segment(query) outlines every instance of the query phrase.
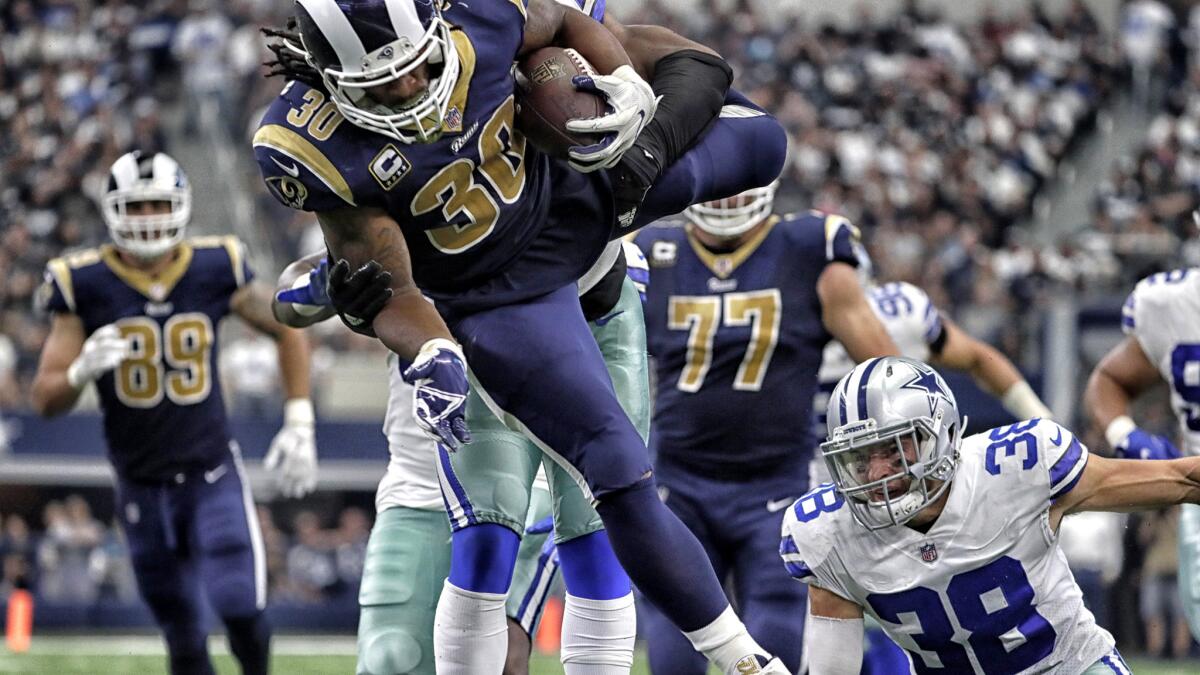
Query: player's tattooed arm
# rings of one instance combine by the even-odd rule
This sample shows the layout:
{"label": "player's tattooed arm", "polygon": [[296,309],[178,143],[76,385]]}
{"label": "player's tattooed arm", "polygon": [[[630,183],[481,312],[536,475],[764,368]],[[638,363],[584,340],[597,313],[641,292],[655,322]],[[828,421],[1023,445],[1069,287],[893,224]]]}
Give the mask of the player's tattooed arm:
{"label": "player's tattooed arm", "polygon": [[1134,459],[1113,459],[1091,454],[1076,486],[1053,502],[1050,510],[1051,526],[1056,529],[1062,516],[1084,511],[1110,511],[1127,512],[1160,508],[1183,503],[1200,504],[1200,455],[1173,460],[1149,461]]}
{"label": "player's tattooed arm", "polygon": [[874,357],[899,354],[898,348],[872,309],[864,293],[856,270],[845,262],[830,262],[825,268],[817,280],[817,291],[822,309],[822,320],[826,328],[846,349],[851,358],[858,362]]}
{"label": "player's tattooed arm", "polygon": [[32,385],[31,402],[34,409],[39,415],[49,417],[67,412],[74,406],[82,390],[70,384],[68,372],[72,364],[81,354],[85,340],[85,331],[81,318],[72,314],[56,314],[49,335],[42,349],[38,369]]}
{"label": "player's tattooed arm", "polygon": [[345,260],[353,271],[373,261],[391,276],[391,297],[375,317],[372,327],[376,336],[391,350],[406,360],[412,361],[426,342],[435,338],[453,339],[446,325],[432,304],[426,300],[414,282],[408,249],[398,223],[382,210],[373,208],[347,208],[318,213],[318,218],[333,261]]}
{"label": "player's tattooed arm", "polygon": [[665,27],[652,25],[625,25],[618,21],[610,12],[606,12],[603,24],[617,39],[624,49],[636,71],[649,81],[653,79],[657,63],[663,58],[684,50],[692,50],[717,57],[718,53],[711,48],[682,36]]}
{"label": "player's tattooed arm", "polygon": [[231,298],[230,307],[233,312],[257,331],[270,337],[276,341],[280,372],[286,400],[307,399],[310,395],[310,345],[303,331],[279,323],[272,312],[273,292],[263,283],[251,282],[236,291]]}
{"label": "player's tattooed arm", "polygon": [[1091,374],[1085,390],[1084,398],[1086,407],[1099,429],[1107,429],[1117,419],[1128,415],[1131,401],[1161,379],[1159,372],[1146,355],[1136,338],[1127,336],[1103,358]]}

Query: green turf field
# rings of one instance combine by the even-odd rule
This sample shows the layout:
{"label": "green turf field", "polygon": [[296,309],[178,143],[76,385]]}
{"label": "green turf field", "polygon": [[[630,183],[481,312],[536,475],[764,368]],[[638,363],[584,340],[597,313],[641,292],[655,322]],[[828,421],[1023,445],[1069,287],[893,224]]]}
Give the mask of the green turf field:
{"label": "green turf field", "polygon": [[[0,647],[0,673],[17,673],[27,675],[166,675],[164,656],[156,638],[85,638],[37,637],[31,651],[24,654],[13,654]],[[278,675],[352,674],[354,670],[353,643],[352,638],[333,638],[286,637],[277,639],[272,671]],[[1127,659],[1132,671],[1137,675],[1189,675],[1200,672],[1200,662],[1169,663],[1135,659]],[[535,655],[530,675],[557,675],[563,672],[556,655]],[[219,675],[239,675],[239,670],[222,645],[213,641],[214,661]],[[633,675],[648,675],[644,654],[640,653],[632,671]]]}

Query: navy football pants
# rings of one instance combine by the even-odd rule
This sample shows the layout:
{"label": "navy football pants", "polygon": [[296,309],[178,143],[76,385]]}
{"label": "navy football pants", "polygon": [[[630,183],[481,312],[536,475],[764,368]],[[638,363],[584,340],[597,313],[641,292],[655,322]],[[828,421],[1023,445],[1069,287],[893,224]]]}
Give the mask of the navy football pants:
{"label": "navy football pants", "polygon": [[[777,470],[751,480],[719,480],[696,474],[669,461],[659,460],[655,472],[665,503],[700,540],[716,572],[734,599],[734,604],[752,636],[767,650],[781,659],[792,673],[799,668],[807,603],[807,586],[789,577],[778,555],[783,515],[794,500],[806,492],[808,462],[794,462],[798,467]],[[657,675],[705,675],[708,663],[693,650],[690,644],[660,612],[643,602],[638,610],[647,639],[651,672]]]}
{"label": "navy football pants", "polygon": [[266,654],[269,637],[262,612],[266,601],[265,555],[253,502],[238,459],[231,454],[217,467],[164,483],[150,484],[118,479],[117,509],[129,546],[139,589],[165,636],[174,673],[212,673],[207,654],[207,638],[202,595],[226,624],[234,654],[240,658],[245,673],[266,672]]}

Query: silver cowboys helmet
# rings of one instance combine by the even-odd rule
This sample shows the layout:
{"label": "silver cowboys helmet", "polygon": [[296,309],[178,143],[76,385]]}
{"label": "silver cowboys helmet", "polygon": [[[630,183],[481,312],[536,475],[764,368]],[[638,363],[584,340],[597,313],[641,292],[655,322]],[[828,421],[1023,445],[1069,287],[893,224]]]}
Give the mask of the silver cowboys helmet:
{"label": "silver cowboys helmet", "polygon": [[[844,496],[858,522],[872,530],[902,524],[935,501],[948,489],[958,462],[958,452],[965,421],[960,420],[955,398],[943,379],[928,364],[902,357],[881,357],[861,363],[840,380],[829,399],[827,423],[829,439],[819,447],[833,480]],[[878,465],[880,452],[892,462],[885,475],[869,475],[872,455]],[[908,487],[899,489],[893,483],[908,478]],[[904,451],[906,445],[916,452],[911,456]]]}
{"label": "silver cowboys helmet", "polygon": [[[144,155],[137,150],[118,157],[111,167],[106,189],[101,201],[101,211],[113,242],[118,248],[141,258],[155,258],[169,251],[183,240],[191,212],[191,189],[185,174],[174,159],[163,153]],[[139,202],[160,202],[169,205],[169,211],[161,214],[130,214],[130,205]]]}
{"label": "silver cowboys helmet", "polygon": [[[460,60],[451,38],[450,26],[441,13],[440,0],[296,0],[297,21],[307,61],[320,74],[338,109],[344,117],[359,127],[379,133],[404,143],[423,143],[435,141],[443,130],[451,95],[460,73]],[[428,64],[428,87],[403,105],[388,105],[372,99],[367,89],[389,84],[411,73],[422,64]]]}
{"label": "silver cowboys helmet", "polygon": [[684,213],[688,220],[705,232],[720,237],[734,237],[748,231],[772,213],[774,197],[778,184],[777,180],[766,186],[747,190],[734,196],[693,205],[686,208]]}

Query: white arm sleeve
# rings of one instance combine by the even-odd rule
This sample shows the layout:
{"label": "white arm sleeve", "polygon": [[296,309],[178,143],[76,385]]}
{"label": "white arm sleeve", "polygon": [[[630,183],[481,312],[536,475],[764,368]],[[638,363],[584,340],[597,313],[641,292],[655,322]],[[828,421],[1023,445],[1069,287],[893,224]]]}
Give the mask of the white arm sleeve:
{"label": "white arm sleeve", "polygon": [[860,618],[856,619],[838,619],[811,615],[810,611],[805,629],[804,650],[809,675],[858,675],[862,665],[864,620]]}

